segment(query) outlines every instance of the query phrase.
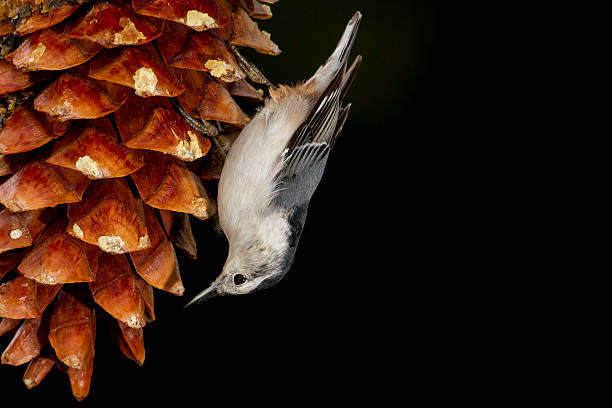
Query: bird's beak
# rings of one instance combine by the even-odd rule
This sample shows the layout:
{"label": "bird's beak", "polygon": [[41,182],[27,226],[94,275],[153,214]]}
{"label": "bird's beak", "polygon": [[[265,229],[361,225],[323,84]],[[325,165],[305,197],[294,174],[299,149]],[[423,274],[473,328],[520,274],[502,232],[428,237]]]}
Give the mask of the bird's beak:
{"label": "bird's beak", "polygon": [[223,280],[220,276],[216,281],[211,284],[208,288],[201,292],[190,301],[185,307],[186,308],[191,306],[196,303],[200,303],[201,302],[217,296],[219,294],[218,290],[217,290]]}

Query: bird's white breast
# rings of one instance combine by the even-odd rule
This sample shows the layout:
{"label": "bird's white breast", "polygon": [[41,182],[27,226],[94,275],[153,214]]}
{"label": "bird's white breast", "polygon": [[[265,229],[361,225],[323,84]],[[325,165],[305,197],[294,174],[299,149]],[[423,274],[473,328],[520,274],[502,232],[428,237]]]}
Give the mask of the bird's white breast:
{"label": "bird's white breast", "polygon": [[280,100],[268,100],[265,106],[243,130],[232,145],[224,165],[219,183],[218,198],[218,208],[220,224],[230,243],[240,238],[239,234],[252,235],[254,229],[259,229],[264,218],[269,216],[271,199],[274,197],[276,176],[282,167],[282,156],[288,142],[296,130],[304,121],[311,107],[309,98],[294,93],[290,93]]}

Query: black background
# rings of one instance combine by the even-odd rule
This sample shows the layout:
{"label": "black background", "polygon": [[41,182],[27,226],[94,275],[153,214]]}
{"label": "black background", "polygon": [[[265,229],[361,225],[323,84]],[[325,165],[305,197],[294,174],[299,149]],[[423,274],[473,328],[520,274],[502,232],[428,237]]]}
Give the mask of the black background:
{"label": "black background", "polygon": [[[413,202],[422,200],[419,180],[436,169],[414,165],[414,159],[424,164],[418,148],[424,139],[437,141],[453,117],[448,100],[453,99],[449,64],[455,63],[448,40],[454,36],[446,27],[451,14],[442,1],[313,0],[309,1],[281,0],[273,8],[274,18],[258,23],[284,51],[279,57],[262,56],[244,51],[274,83],[293,83],[308,78],[332,51],[347,21],[357,9],[365,16],[352,55],[363,54],[364,62],[347,100],[353,103],[351,114],[331,157],[325,175],[313,199],[294,267],[276,287],[249,296],[217,298],[188,310],[181,309],[186,302],[209,284],[220,271],[228,248],[224,237],[212,232],[210,221],[192,221],[198,245],[198,261],[180,258],[185,294],[181,299],[156,290],[156,321],[145,326],[146,359],[143,368],[122,356],[102,326],[98,330],[94,373],[90,395],[79,406],[125,406],[133,404],[167,404],[207,406],[220,399],[229,404],[239,399],[254,402],[271,401],[290,390],[292,397],[283,401],[289,406],[308,400],[324,403],[353,401],[365,396],[386,397],[373,383],[387,376],[402,377],[391,370],[409,368],[399,361],[408,346],[398,342],[401,330],[414,325],[419,306],[407,313],[409,298],[419,287],[408,287],[403,296],[391,295],[404,277],[420,269],[409,261],[427,242],[411,246],[410,227],[424,216],[414,211]],[[77,405],[71,394],[67,377],[54,369],[39,387],[29,391],[21,383],[24,367],[1,366],[0,371],[0,405],[17,397],[28,407],[43,404]],[[6,337],[0,339],[2,349],[10,339]]]}

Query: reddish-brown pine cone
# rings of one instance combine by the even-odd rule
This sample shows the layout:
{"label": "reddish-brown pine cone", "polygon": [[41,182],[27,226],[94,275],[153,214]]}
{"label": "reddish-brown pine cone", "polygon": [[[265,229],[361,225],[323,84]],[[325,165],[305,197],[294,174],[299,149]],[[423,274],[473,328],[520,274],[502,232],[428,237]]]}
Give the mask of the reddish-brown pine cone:
{"label": "reddish-brown pine cone", "polygon": [[[277,55],[281,50],[255,21],[272,18],[271,0],[0,0],[0,334],[10,338],[0,357],[1,364],[21,365],[25,387],[35,388],[55,366],[68,376],[73,396],[80,401],[89,394],[93,372],[98,320],[104,336],[110,334],[121,353],[141,366],[145,361],[145,323],[155,320],[154,289],[181,296],[185,290],[180,271],[180,257],[195,259],[198,255],[192,222],[207,228],[216,212],[216,186],[229,146],[265,98],[261,73],[238,52],[236,47],[249,47],[262,54]],[[206,262],[206,251],[199,260]]]}

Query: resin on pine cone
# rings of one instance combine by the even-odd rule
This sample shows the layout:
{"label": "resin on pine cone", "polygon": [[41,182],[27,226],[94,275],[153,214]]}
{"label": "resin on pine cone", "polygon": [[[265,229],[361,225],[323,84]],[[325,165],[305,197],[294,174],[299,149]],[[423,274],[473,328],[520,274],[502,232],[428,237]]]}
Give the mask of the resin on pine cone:
{"label": "resin on pine cone", "polygon": [[36,387],[55,366],[68,375],[73,395],[79,400],[88,396],[95,355],[95,344],[100,318],[108,322],[109,332],[123,354],[142,366],[145,358],[144,325],[155,319],[153,287],[179,296],[184,292],[176,249],[195,260],[197,253],[190,217],[205,221],[216,213],[215,197],[206,187],[218,180],[228,146],[264,98],[257,84],[269,84],[263,75],[240,54],[236,46],[249,47],[263,54],[276,55],[281,51],[253,19],[269,19],[273,0],[0,0],[0,333],[14,336],[0,357],[3,364],[26,365],[23,381],[27,388]]}

